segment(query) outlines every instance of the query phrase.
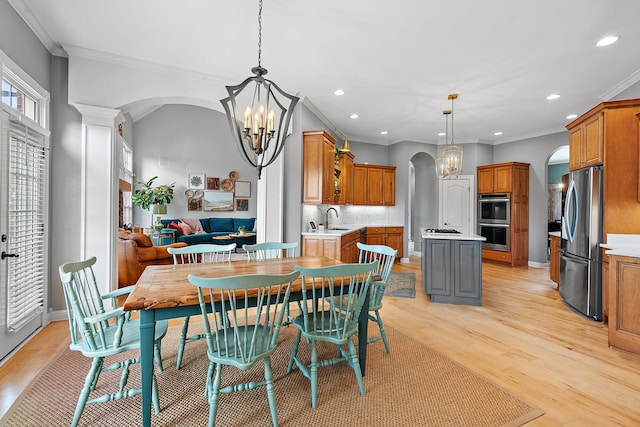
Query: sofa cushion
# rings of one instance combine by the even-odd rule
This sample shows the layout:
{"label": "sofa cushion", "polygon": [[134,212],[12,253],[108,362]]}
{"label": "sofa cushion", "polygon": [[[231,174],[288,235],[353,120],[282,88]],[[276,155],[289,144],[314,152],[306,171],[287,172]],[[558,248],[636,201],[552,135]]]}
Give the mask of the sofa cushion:
{"label": "sofa cushion", "polygon": [[132,240],[136,242],[138,246],[142,248],[149,247],[153,247],[153,242],[149,236],[142,233],[130,233],[120,232],[119,235],[120,238],[126,240]]}
{"label": "sofa cushion", "polygon": [[234,223],[232,231],[236,232],[238,231],[240,226],[244,226],[247,227],[247,231],[252,231],[254,230],[255,222],[255,218],[234,218],[233,221]]}
{"label": "sofa cushion", "polygon": [[210,218],[210,230],[207,232],[215,232],[226,231],[231,232],[235,231],[233,227],[233,218]]}
{"label": "sofa cushion", "polygon": [[193,234],[195,233],[191,226],[188,224],[183,222],[179,222],[181,223],[178,223],[178,227],[180,228],[183,235],[188,235]]}
{"label": "sofa cushion", "polygon": [[210,225],[210,219],[208,218],[202,218],[198,220],[200,222],[204,232],[206,233],[210,233],[211,232]]}
{"label": "sofa cushion", "polygon": [[164,228],[170,228],[169,225],[170,223],[175,222],[176,224],[180,222],[180,219],[162,219],[159,221],[163,224]]}
{"label": "sofa cushion", "polygon": [[182,234],[182,228],[176,222],[172,222],[166,227],[173,230],[175,230],[177,236],[176,237]]}

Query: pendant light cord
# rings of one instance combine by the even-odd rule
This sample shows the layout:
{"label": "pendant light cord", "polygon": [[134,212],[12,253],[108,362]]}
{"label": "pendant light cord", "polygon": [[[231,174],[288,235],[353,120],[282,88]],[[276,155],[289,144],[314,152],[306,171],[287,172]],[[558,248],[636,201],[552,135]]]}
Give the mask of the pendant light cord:
{"label": "pendant light cord", "polygon": [[263,0],[259,0],[259,4],[258,25],[258,67],[261,67],[261,53],[262,31],[262,16]]}

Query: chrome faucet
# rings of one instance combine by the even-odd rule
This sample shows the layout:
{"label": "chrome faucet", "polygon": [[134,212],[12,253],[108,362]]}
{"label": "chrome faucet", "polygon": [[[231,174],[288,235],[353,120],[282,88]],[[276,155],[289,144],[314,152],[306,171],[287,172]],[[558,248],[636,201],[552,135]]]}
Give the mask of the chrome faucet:
{"label": "chrome faucet", "polygon": [[325,213],[324,218],[325,229],[329,230],[330,229],[329,222],[329,211],[333,210],[335,213],[337,219],[339,216],[339,215],[337,211],[334,207],[329,207]]}

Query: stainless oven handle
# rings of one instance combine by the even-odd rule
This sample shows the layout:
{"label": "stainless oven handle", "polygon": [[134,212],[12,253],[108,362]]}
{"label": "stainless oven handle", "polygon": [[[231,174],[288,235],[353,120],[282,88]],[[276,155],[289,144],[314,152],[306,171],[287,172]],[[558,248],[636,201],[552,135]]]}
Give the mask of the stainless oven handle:
{"label": "stainless oven handle", "polygon": [[507,228],[511,225],[507,224],[488,223],[479,223],[480,226],[493,227]]}
{"label": "stainless oven handle", "polygon": [[506,202],[510,201],[510,198],[488,198],[484,199],[480,199],[479,202]]}

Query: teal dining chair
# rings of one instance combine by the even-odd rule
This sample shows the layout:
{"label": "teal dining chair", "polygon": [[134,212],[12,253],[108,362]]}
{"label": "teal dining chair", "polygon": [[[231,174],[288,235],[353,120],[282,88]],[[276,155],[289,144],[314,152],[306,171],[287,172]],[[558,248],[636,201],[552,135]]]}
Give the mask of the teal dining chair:
{"label": "teal dining chair", "polygon": [[[292,282],[298,278],[300,273],[295,271],[287,274],[269,275],[246,275],[217,278],[207,278],[189,275],[188,280],[198,288],[198,295],[208,349],[209,364],[206,387],[209,406],[209,426],[214,426],[218,407],[219,393],[227,394],[244,391],[266,386],[267,394],[273,425],[278,427],[278,421],[275,398],[275,389],[270,357],[277,347],[278,336],[284,314],[284,308],[288,303]],[[261,360],[264,365],[264,382],[253,382],[231,385],[221,388],[222,369],[224,365],[230,366],[246,371]],[[213,319],[210,323],[208,312]]]}
{"label": "teal dining chair", "polygon": [[[317,371],[319,367],[331,366],[344,361],[354,370],[361,395],[364,395],[364,387],[358,358],[353,339],[357,331],[358,319],[367,295],[373,273],[377,267],[378,261],[365,264],[347,264],[315,268],[305,268],[297,266],[293,269],[300,272],[302,281],[303,300],[301,306],[302,314],[293,319],[292,323],[298,330],[293,346],[288,366],[288,372],[291,373],[294,362],[311,383],[311,396],[313,409],[317,407]],[[318,361],[316,344],[319,341],[331,342],[337,346],[338,354],[335,358]],[[297,358],[297,353],[302,335],[311,345],[311,358],[309,366]],[[335,301],[343,302],[340,307],[336,306]]]}
{"label": "teal dining chair", "polygon": [[[226,245],[208,244],[200,244],[177,248],[167,248],[167,250],[173,257],[174,264],[212,263],[231,261],[231,254],[236,250],[236,243]],[[179,344],[176,365],[176,370],[180,369],[186,343],[187,341],[194,341],[205,337],[201,334],[195,334],[188,337],[188,331],[190,320],[190,315],[184,318]]]}
{"label": "teal dining chair", "polygon": [[296,248],[298,247],[298,242],[283,243],[281,242],[261,242],[263,243],[251,244],[247,244],[243,245],[243,248],[246,252],[249,260],[257,260],[279,258],[294,257]]}
{"label": "teal dining chair", "polygon": [[360,250],[359,259],[359,263],[368,263],[377,260],[378,266],[375,272],[381,276],[381,280],[373,282],[371,286],[368,317],[372,321],[376,322],[380,335],[378,336],[369,336],[367,344],[382,340],[387,354],[390,353],[389,345],[381,316],[380,311],[385,290],[388,284],[389,277],[397,255],[397,250],[384,245],[369,245],[357,242],[357,246]]}
{"label": "teal dining chair", "polygon": [[[97,258],[92,257],[83,261],[65,263],[59,267],[59,273],[63,288],[71,339],[70,350],[79,351],[85,356],[92,359],[92,364],[78,399],[71,426],[77,426],[86,405],[116,400],[141,394],[141,388],[126,389],[130,365],[139,362],[139,357],[119,361],[104,367],[104,358],[117,355],[132,350],[140,350],[139,321],[130,319],[130,312],[125,312],[122,307],[117,307],[117,297],[131,293],[133,286],[126,287],[104,295],[100,294],[93,268]],[[107,393],[89,400],[89,394],[96,389],[101,372],[123,368],[119,391],[112,393]],[[155,331],[155,361],[162,372],[162,364],[160,352],[160,342],[167,330],[167,321],[157,321]],[[160,411],[156,379],[154,374],[152,392],[152,400],[156,414]],[[103,301],[111,299],[112,309],[106,309]]]}

